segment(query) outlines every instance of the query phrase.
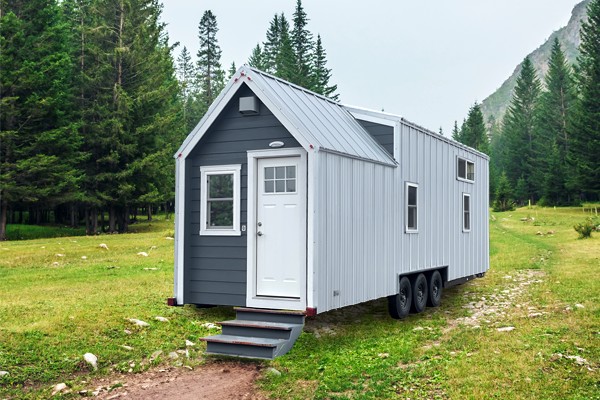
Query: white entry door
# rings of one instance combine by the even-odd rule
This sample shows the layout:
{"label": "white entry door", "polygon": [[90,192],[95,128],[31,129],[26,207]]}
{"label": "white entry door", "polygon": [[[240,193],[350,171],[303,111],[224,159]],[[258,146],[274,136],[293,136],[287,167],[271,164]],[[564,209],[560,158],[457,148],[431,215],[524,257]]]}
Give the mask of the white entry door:
{"label": "white entry door", "polygon": [[306,165],[302,163],[302,157],[286,157],[284,158],[274,158],[258,159],[257,167],[256,210],[256,295],[261,296],[300,298],[305,288],[301,287],[302,275],[306,273]]}

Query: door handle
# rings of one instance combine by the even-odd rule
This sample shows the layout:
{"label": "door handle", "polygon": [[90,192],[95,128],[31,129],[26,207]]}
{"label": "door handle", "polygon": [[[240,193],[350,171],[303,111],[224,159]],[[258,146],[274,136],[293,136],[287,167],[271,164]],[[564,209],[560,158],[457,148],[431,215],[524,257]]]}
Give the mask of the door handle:
{"label": "door handle", "polygon": [[258,231],[257,234],[259,236],[263,236],[263,233],[260,231]]}

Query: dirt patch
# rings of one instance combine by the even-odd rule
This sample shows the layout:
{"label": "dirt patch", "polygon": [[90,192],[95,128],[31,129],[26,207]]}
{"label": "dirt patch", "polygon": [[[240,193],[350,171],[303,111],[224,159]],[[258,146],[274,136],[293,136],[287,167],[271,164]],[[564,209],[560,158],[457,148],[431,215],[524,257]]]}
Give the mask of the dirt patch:
{"label": "dirt patch", "polygon": [[91,389],[86,393],[92,396],[96,395],[98,399],[110,400],[115,399],[142,399],[146,400],[159,399],[168,399],[188,400],[197,399],[212,400],[231,399],[262,400],[267,399],[258,392],[254,382],[260,376],[262,367],[252,364],[247,364],[232,362],[216,362],[200,366],[193,370],[189,370],[184,367],[169,367],[156,369],[137,374],[122,374],[104,378],[90,384]]}

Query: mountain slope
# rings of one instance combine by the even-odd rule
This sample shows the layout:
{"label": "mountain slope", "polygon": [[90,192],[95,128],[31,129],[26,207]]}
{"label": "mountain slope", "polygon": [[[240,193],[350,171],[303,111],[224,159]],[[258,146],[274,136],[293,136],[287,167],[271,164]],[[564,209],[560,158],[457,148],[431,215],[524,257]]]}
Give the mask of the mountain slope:
{"label": "mountain slope", "polygon": [[[587,7],[591,0],[585,0],[575,6],[572,12],[572,15],[567,25],[551,34],[547,41],[538,48],[528,55],[529,56],[541,80],[548,69],[547,62],[549,58],[553,41],[556,36],[561,44],[566,57],[571,64],[575,63],[580,42],[580,30],[582,19],[586,17],[586,13]],[[492,115],[496,121],[501,121],[511,100],[513,90],[518,76],[521,70],[521,63],[515,69],[512,75],[492,94],[482,101],[481,108],[486,122]]]}

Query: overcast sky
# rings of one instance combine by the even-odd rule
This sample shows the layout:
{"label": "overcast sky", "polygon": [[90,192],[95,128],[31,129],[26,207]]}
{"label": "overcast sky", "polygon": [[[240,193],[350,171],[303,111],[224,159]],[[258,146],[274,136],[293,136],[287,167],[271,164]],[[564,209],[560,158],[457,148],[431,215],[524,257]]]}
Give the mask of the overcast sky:
{"label": "overcast sky", "polygon": [[[394,113],[436,132],[441,127],[448,136],[455,120],[462,121],[471,105],[476,101],[480,102],[500,86],[524,57],[543,43],[552,32],[567,24],[573,8],[581,0],[411,0],[372,0],[351,2],[347,0],[303,0],[302,4],[309,18],[308,29],[315,34],[320,33],[327,53],[329,67],[333,71],[332,82],[337,84],[342,103]],[[174,56],[185,46],[195,55],[198,48],[198,24],[204,11],[210,9],[216,15],[219,29],[217,37],[222,50],[222,65],[227,70],[233,60],[239,66],[246,63],[253,47],[265,40],[265,33],[274,14],[284,12],[291,22],[296,0],[257,0],[253,1],[217,0],[188,1],[182,0],[164,0],[163,19],[167,24],[171,43],[180,42]]]}

